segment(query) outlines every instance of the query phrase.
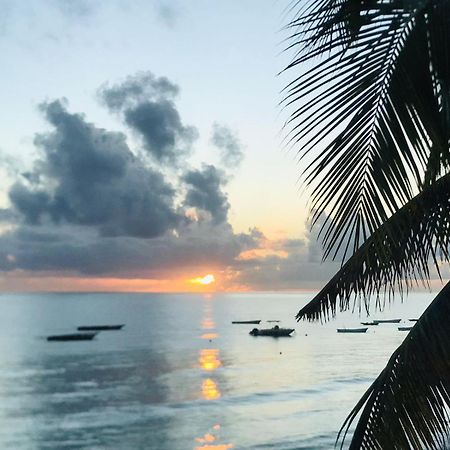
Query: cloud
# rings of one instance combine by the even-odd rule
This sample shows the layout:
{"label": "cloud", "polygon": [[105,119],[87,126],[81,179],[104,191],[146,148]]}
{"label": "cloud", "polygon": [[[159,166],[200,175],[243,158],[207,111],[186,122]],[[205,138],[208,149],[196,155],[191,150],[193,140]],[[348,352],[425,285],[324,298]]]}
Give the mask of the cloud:
{"label": "cloud", "polygon": [[156,77],[150,72],[142,72],[127,78],[122,83],[111,86],[104,84],[99,91],[99,96],[101,100],[110,110],[121,114],[125,123],[141,137],[145,150],[158,162],[165,165],[177,165],[181,157],[185,158],[191,151],[193,142],[197,139],[198,135],[197,129],[192,126],[185,126],[182,122],[174,101],[179,91],[179,87],[165,77]]}
{"label": "cloud", "polygon": [[200,170],[193,169],[186,172],[183,177],[184,182],[188,185],[188,188],[185,200],[185,205],[189,207],[193,207],[209,213],[212,219],[214,224],[219,224],[227,221],[227,217],[230,206],[227,197],[222,191],[222,187],[226,182],[225,174],[214,166],[204,164]]}
{"label": "cloud", "polygon": [[49,123],[54,127],[54,131],[36,136],[35,143],[43,152],[43,158],[35,163],[34,169],[26,175],[26,180],[16,182],[11,188],[9,194],[12,205],[22,215],[28,224],[38,224],[49,220],[54,223],[62,222],[81,225],[96,226],[102,235],[127,235],[147,238],[159,236],[178,225],[183,218],[174,208],[175,190],[165,179],[163,174],[145,165],[131,153],[127,145],[125,136],[119,133],[107,131],[87,122],[82,115],[69,113],[61,100],[41,105],[41,109]]}
{"label": "cloud", "polygon": [[157,15],[160,20],[168,27],[173,28],[179,16],[179,8],[178,4],[176,9],[173,4],[175,0],[171,0],[171,2],[167,1],[163,1],[157,2],[155,6]]}
{"label": "cloud", "polygon": [[244,157],[242,146],[235,132],[225,126],[214,123],[213,126],[213,131],[211,141],[216,147],[220,149],[221,155],[221,161],[224,166],[230,168],[237,168],[241,163]]}

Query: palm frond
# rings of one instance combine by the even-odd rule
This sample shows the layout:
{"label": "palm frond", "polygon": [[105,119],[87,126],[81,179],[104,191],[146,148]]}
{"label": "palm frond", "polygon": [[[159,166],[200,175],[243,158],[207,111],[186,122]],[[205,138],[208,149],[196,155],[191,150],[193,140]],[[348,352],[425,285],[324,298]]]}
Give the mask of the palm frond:
{"label": "palm frond", "polygon": [[385,368],[363,396],[347,418],[340,431],[342,449],[350,425],[362,409],[361,414],[350,444],[349,450],[364,449],[391,449],[395,450],[406,449],[420,450],[425,449],[446,449],[450,432],[450,419],[448,414],[450,406],[450,282],[444,288],[433,301],[420,318],[398,349],[394,352]]}
{"label": "palm frond", "polygon": [[450,261],[448,252],[450,241],[450,174],[447,174],[421,192],[387,220],[348,260],[336,274],[314,298],[298,312],[296,319],[326,320],[335,315],[338,307],[341,312],[351,308],[351,298],[364,303],[364,307],[368,310],[371,296],[390,295],[396,288],[402,291],[408,289],[414,281],[429,280],[429,265],[431,259],[439,272],[439,262],[443,260]]}
{"label": "palm frond", "polygon": [[[445,17],[449,18],[448,2],[383,0],[325,0],[309,2],[289,26],[293,30],[291,48],[299,48],[299,52],[287,69],[292,69],[301,64],[309,68],[286,87],[284,103],[292,112],[287,124],[290,142],[300,147],[299,156],[308,162],[304,171],[304,181],[310,188],[314,223],[322,216],[327,216],[320,232],[326,255],[333,257],[350,242],[349,252],[353,252],[392,214],[408,201],[426,184],[431,184],[448,165],[448,133],[450,121],[445,110],[450,102],[450,50]],[[319,62],[312,63],[320,55]]]}

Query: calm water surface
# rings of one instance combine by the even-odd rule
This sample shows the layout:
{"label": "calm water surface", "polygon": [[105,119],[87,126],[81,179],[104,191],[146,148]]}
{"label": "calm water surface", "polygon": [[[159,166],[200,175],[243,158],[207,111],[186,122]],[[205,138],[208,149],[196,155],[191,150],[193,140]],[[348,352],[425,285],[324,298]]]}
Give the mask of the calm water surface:
{"label": "calm water surface", "polygon": [[[389,355],[406,336],[393,325],[380,325],[362,335],[336,334],[336,326],[356,326],[361,318],[347,314],[328,324],[296,324],[293,319],[295,312],[313,296],[302,294],[183,295],[128,294],[48,294],[44,295],[0,295],[0,449],[143,449],[176,450],[274,449],[281,450],[333,448],[337,431],[351,408],[385,364]],[[80,324],[126,323],[122,331],[102,332],[91,342],[46,342],[45,335],[71,332]],[[250,337],[248,333],[252,326],[231,325],[231,321],[248,319],[281,320],[280,325],[297,328],[293,338]],[[433,296],[428,294],[412,294],[403,305],[398,302],[378,317],[417,317]]]}

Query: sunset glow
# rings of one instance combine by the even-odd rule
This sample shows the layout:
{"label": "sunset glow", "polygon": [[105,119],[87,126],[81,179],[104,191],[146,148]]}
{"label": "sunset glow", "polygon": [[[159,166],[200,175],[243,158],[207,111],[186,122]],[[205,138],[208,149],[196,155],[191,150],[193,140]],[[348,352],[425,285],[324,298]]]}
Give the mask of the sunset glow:
{"label": "sunset glow", "polygon": [[215,278],[214,275],[210,274],[208,274],[203,277],[198,277],[190,280],[190,282],[196,284],[207,285],[211,284],[215,282]]}

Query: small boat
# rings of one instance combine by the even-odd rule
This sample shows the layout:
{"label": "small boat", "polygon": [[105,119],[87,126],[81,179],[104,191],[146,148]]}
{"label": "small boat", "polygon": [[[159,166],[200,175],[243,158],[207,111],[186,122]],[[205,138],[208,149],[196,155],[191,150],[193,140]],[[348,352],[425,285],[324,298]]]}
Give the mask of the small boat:
{"label": "small boat", "polygon": [[379,323],[375,321],[372,321],[368,322],[361,322],[362,325],[367,326],[375,326],[379,325]]}
{"label": "small boat", "polygon": [[281,328],[276,325],[275,327],[268,329],[262,329],[254,328],[249,334],[253,336],[262,336],[283,337],[290,337],[291,333],[295,331],[294,329],[282,328]]}
{"label": "small boat", "polygon": [[366,327],[362,328],[338,328],[337,331],[339,333],[364,333],[366,332],[368,328]]}
{"label": "small boat", "polygon": [[384,323],[398,323],[402,320],[400,319],[380,319],[379,320],[375,320],[373,321],[379,324]]}
{"label": "small boat", "polygon": [[282,321],[279,320],[267,320],[268,323],[278,323]]}
{"label": "small boat", "polygon": [[411,319],[407,319],[412,322],[416,322],[420,319],[416,318],[409,318]]}
{"label": "small boat", "polygon": [[95,337],[97,333],[71,333],[73,334],[53,335],[47,337],[47,341],[76,341],[87,340],[91,340]]}
{"label": "small boat", "polygon": [[403,327],[398,327],[398,331],[408,331],[412,329],[414,327],[412,326],[401,326]]}
{"label": "small boat", "polygon": [[260,324],[261,320],[249,320],[247,321],[232,321],[232,324]]}
{"label": "small boat", "polygon": [[118,325],[99,325],[81,326],[77,327],[77,330],[82,331],[102,331],[115,330],[119,330],[123,328],[125,324],[120,324]]}

